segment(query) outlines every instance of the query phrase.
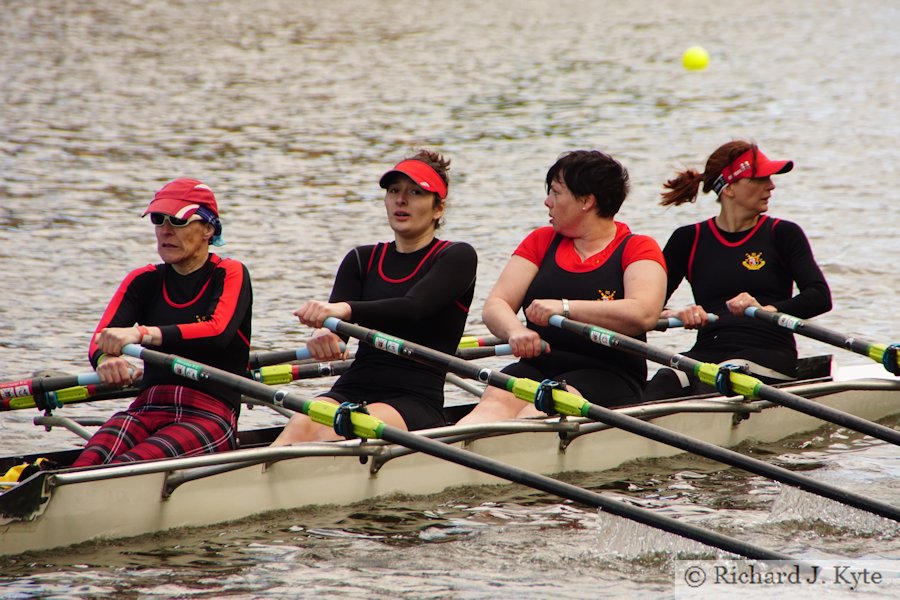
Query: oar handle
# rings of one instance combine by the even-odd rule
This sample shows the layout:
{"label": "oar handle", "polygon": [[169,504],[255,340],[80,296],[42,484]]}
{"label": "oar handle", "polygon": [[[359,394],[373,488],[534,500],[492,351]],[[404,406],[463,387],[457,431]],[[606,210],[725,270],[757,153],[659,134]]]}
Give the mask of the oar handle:
{"label": "oar handle", "polygon": [[346,371],[353,362],[353,359],[330,362],[325,362],[301,364],[284,364],[270,365],[249,371],[251,378],[256,381],[270,385],[279,385],[302,379],[339,375]]}
{"label": "oar handle", "polygon": [[[665,331],[670,328],[674,328],[683,327],[684,323],[677,317],[660,318],[655,328],[656,331]],[[718,320],[718,316],[708,312],[708,322],[714,322]]]}
{"label": "oar handle", "polygon": [[[493,356],[505,356],[512,355],[513,351],[510,344],[502,343],[493,346],[475,347],[459,348],[456,352],[456,356],[465,360],[469,360]],[[547,352],[547,342],[541,341],[541,354]]]}
{"label": "oar handle", "polygon": [[[275,365],[296,360],[307,360],[311,358],[311,354],[307,347],[296,348],[298,349],[252,353],[248,362],[248,370],[253,370],[272,365]],[[346,350],[346,345],[341,341],[339,345],[342,353]]]}
{"label": "oar handle", "polygon": [[458,349],[495,346],[504,342],[501,338],[494,336],[479,337],[473,336],[462,336],[458,345]]}

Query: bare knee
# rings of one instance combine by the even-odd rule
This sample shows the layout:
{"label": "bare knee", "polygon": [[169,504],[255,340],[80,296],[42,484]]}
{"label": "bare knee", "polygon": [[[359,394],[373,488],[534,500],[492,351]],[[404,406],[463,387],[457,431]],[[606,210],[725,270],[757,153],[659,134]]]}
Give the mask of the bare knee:
{"label": "bare knee", "polygon": [[306,415],[299,414],[292,416],[281,432],[272,444],[272,446],[281,446],[296,443],[317,440],[318,436],[317,429],[322,427],[314,422]]}
{"label": "bare knee", "polygon": [[495,388],[488,388],[479,402],[470,413],[461,419],[458,424],[463,425],[490,422],[516,418],[522,409],[526,407],[527,403],[517,398],[511,393]]}

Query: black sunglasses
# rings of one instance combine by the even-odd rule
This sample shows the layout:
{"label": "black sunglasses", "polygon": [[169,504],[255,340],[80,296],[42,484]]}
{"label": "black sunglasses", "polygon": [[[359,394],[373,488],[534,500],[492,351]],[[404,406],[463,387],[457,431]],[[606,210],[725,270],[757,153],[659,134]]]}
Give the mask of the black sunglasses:
{"label": "black sunglasses", "polygon": [[162,213],[152,212],[154,213],[150,213],[150,221],[156,226],[162,226],[167,221],[173,227],[179,228],[187,226],[191,222],[198,219],[192,219],[193,216],[186,219],[176,217]]}

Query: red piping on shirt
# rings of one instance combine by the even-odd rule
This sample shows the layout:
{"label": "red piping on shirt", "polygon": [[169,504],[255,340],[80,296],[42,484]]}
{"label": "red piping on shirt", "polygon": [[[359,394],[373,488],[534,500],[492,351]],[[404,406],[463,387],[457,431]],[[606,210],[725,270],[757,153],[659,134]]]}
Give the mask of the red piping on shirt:
{"label": "red piping on shirt", "polygon": [[378,273],[383,280],[390,283],[403,283],[413,277],[432,256],[444,250],[451,242],[440,240],[431,249],[422,259],[413,271],[408,275],[400,279],[393,279],[386,276],[383,270],[383,261],[386,254],[387,244],[383,245],[378,265]]}

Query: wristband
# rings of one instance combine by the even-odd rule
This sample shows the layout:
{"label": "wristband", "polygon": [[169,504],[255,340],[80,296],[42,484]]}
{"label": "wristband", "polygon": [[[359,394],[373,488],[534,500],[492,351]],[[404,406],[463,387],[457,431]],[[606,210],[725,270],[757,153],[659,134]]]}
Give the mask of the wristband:
{"label": "wristband", "polygon": [[140,344],[143,346],[147,346],[151,344],[152,340],[152,336],[149,331],[147,327],[142,325],[138,325],[137,329],[142,337]]}
{"label": "wristband", "polygon": [[570,308],[568,299],[564,298],[560,301],[562,302],[563,312],[563,316],[568,319],[570,315]]}

